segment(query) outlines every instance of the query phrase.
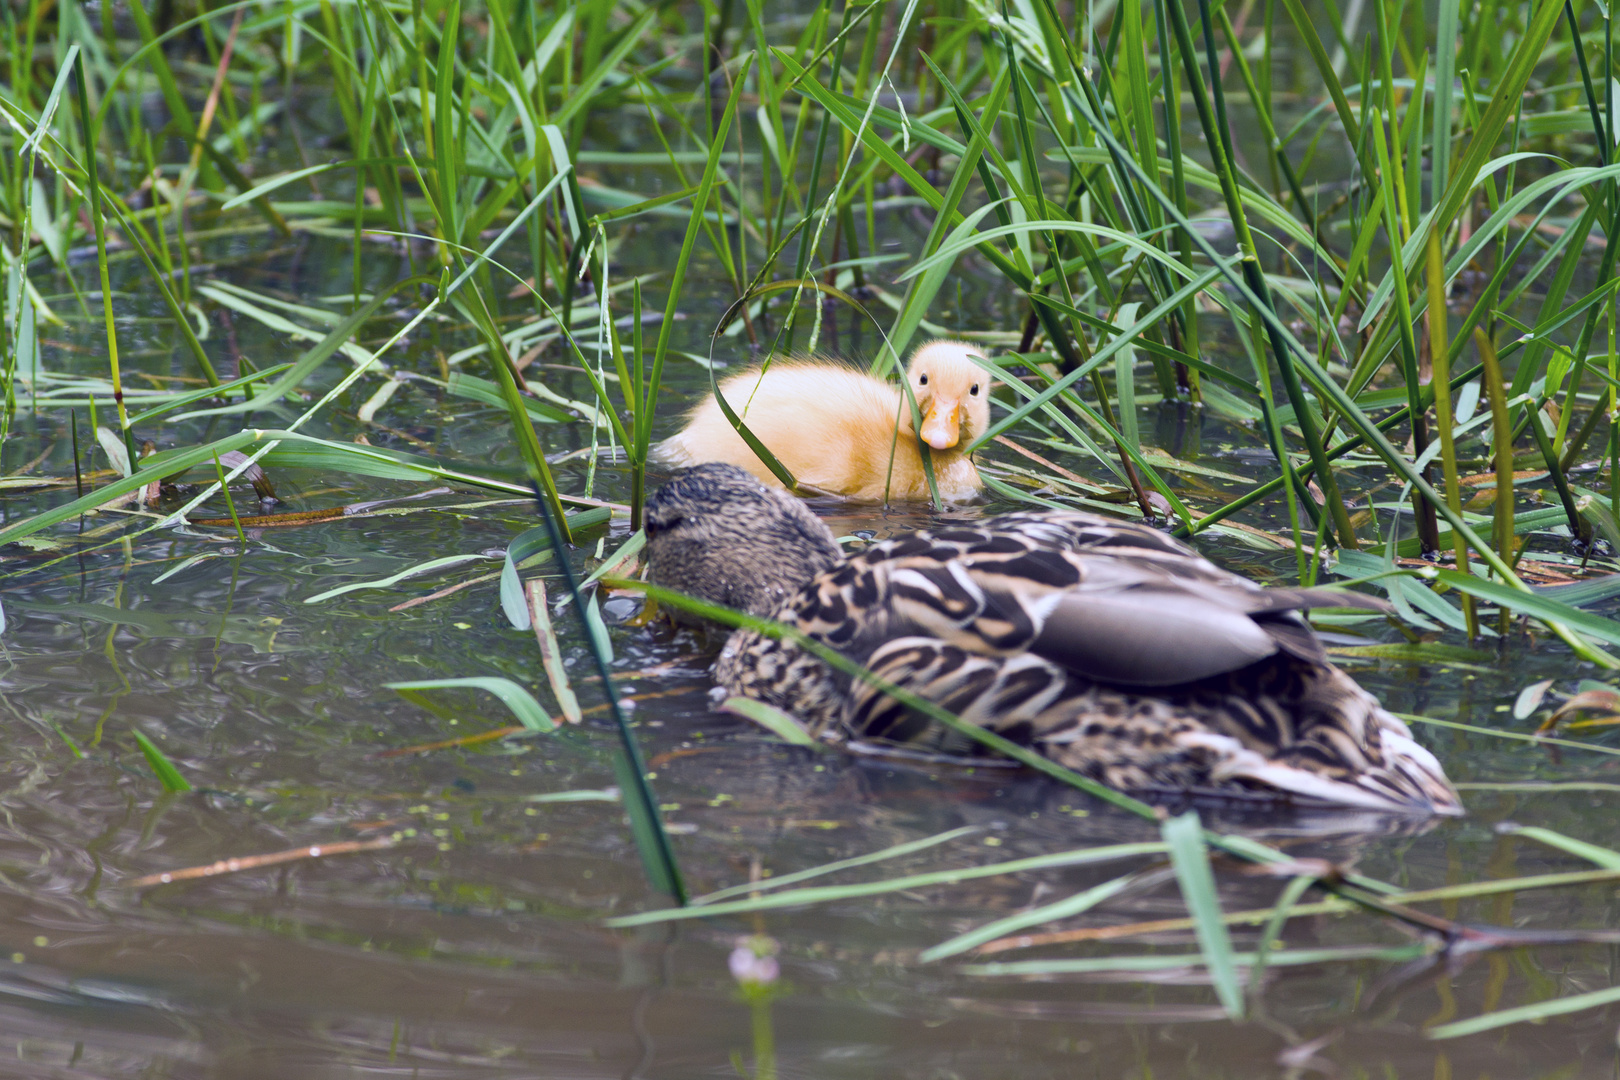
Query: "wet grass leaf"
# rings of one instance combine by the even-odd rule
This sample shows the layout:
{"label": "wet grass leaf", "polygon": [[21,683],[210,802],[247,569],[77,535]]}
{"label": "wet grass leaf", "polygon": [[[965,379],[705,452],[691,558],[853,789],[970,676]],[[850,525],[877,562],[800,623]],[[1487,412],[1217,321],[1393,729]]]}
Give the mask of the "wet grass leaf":
{"label": "wet grass leaf", "polygon": [[382,589],[389,588],[401,581],[465,563],[485,560],[489,557],[480,552],[432,559],[415,565],[383,578],[346,584],[306,598],[303,602],[307,604],[317,604],[354,591],[371,588]]}
{"label": "wet grass leaf", "polygon": [[165,791],[171,793],[188,792],[194,790],[192,786],[166,756],[146,735],[137,729],[133,733],[142,753]]}
{"label": "wet grass leaf", "polygon": [[925,950],[919,957],[920,962],[928,963],[967,952],[986,942],[1000,938],[1023,929],[1079,915],[1116,896],[1137,884],[1167,876],[1163,870],[1149,870],[1126,875],[1084,890],[1062,900],[1034,908],[991,922]]}
{"label": "wet grass leaf", "polygon": [[758,724],[791,745],[821,749],[823,745],[811,735],[803,723],[788,713],[765,702],[734,695],[723,702],[721,709],[744,717]]}
{"label": "wet grass leaf", "polygon": [[[963,965],[964,974],[993,977],[1036,977],[1124,973],[1149,974],[1186,969],[1208,968],[1204,953],[1185,953],[1002,962]],[[1270,951],[1265,958],[1266,966],[1286,967],[1345,962],[1374,961],[1389,963],[1408,962],[1432,954],[1437,947],[1428,943],[1402,946],[1351,946],[1313,949],[1279,949]],[[1257,953],[1233,953],[1232,960],[1238,968],[1253,969],[1260,961]]]}
{"label": "wet grass leaf", "polygon": [[773,876],[764,880],[726,888],[692,899],[692,905],[709,904],[729,897],[757,891],[772,890],[840,871],[913,854],[953,840],[981,833],[985,830],[980,826],[964,826],[917,840],[906,842],[866,854],[791,873]]}
{"label": "wet grass leaf", "polygon": [[1195,810],[1164,822],[1162,833],[1187,907],[1218,997],[1231,1018],[1240,1020],[1246,1011],[1243,990],[1238,979],[1233,949],[1221,909],[1200,820]]}
{"label": "wet grass leaf", "polygon": [[511,680],[503,677],[466,677],[456,678],[385,683],[385,687],[396,690],[475,689],[490,693],[502,701],[525,728],[538,733],[548,733],[556,730],[556,724],[529,691]]}
{"label": "wet grass leaf", "polygon": [[1544,1021],[1553,1017],[1597,1007],[1620,1001],[1620,986],[1488,1013],[1467,1020],[1454,1022],[1431,1028],[1424,1033],[1428,1039],[1446,1040],[1475,1034],[1518,1023]]}
{"label": "wet grass leaf", "polygon": [[1532,826],[1522,826],[1512,823],[1502,823],[1497,826],[1497,831],[1505,834],[1524,837],[1587,860],[1604,869],[1620,871],[1620,852],[1566,836],[1550,829]]}
{"label": "wet grass leaf", "polygon": [[680,908],[644,912],[605,920],[605,925],[621,928],[711,916],[741,914],[899,892],[926,887],[954,885],[964,881],[1040,869],[1084,865],[1124,858],[1165,854],[1166,846],[1155,841],[1101,846],[992,864],[909,875],[880,881],[789,890],[749,900],[718,902]]}

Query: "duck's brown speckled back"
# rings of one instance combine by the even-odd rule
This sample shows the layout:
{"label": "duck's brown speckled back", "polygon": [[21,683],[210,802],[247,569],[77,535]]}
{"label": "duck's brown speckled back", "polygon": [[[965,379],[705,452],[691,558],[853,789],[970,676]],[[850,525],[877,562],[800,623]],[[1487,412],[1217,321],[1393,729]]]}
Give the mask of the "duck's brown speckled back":
{"label": "duck's brown speckled back", "polygon": [[[1323,589],[1270,589],[1228,573],[1161,532],[1088,514],[1062,511],[1016,514],[895,537],[820,570],[783,602],[774,615],[903,689],[1112,786],[1129,791],[1207,791],[1383,809],[1457,813],[1459,803],[1437,760],[1413,740],[1407,727],[1328,661],[1300,610],[1324,606],[1382,606],[1369,596]],[[825,738],[918,745],[946,753],[971,753],[967,741],[873,688],[837,671],[793,641],[740,630],[727,641],[714,675],[727,689],[795,712]],[[782,576],[773,552],[760,565],[730,562],[731,571],[759,579]],[[653,541],[654,580],[664,580],[672,552]],[[735,520],[736,509],[715,507],[717,520]]]}

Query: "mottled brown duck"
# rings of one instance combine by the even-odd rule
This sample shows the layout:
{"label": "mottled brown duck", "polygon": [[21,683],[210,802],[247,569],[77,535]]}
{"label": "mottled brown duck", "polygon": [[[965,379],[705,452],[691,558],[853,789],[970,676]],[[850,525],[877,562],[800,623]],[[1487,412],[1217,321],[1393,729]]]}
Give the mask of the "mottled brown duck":
{"label": "mottled brown duck", "polygon": [[[895,536],[846,558],[828,529],[803,503],[727,464],[688,469],[650,498],[645,515],[652,581],[673,590],[790,624],[902,688],[1113,788],[1141,794],[1204,795],[1423,814],[1461,814],[1458,796],[1435,757],[1415,741],[1407,727],[1332,663],[1301,612],[1317,607],[1383,608],[1381,600],[1345,590],[1264,587],[1221,569],[1184,544],[1148,527],[1070,511],[1022,512]],[[797,644],[744,629],[730,634],[713,673],[725,690],[767,702],[799,716],[818,737],[950,754],[973,754],[977,745],[830,666]]]}

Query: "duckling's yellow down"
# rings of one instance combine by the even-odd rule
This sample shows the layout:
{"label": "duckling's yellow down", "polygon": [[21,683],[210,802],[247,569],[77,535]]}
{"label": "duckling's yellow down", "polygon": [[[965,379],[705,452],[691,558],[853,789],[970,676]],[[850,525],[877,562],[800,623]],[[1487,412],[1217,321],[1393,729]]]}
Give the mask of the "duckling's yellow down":
{"label": "duckling's yellow down", "polygon": [[[970,358],[978,349],[960,342],[935,341],[916,350],[906,375],[924,420],[920,442],[901,389],[836,361],[775,359],[767,370],[753,368],[723,379],[718,388],[732,409],[801,484],[865,500],[916,500],[930,497],[919,447],[927,441],[940,498],[950,502],[966,501],[982,489],[978,472],[962,450],[989,427],[989,378]],[[659,445],[657,458],[665,465],[682,467],[709,462],[726,462],[743,468],[767,485],[782,485],[740,437],[711,395],[691,411],[684,429]]]}

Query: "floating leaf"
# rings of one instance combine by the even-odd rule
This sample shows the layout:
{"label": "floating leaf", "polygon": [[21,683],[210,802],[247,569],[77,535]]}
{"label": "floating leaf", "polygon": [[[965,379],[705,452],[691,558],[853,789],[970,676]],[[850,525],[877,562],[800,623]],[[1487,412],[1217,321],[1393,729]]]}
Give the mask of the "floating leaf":
{"label": "floating leaf", "polygon": [[527,609],[531,617],[542,659],[542,664],[558,706],[564,717],[571,724],[582,723],[583,713],[564,667],[559,643],[551,619],[543,580],[536,578],[527,583]]}
{"label": "floating leaf", "polygon": [[[500,580],[500,597],[503,611],[511,625],[518,630],[530,630],[533,623],[518,571],[520,565],[539,553],[548,551],[551,547],[550,533],[546,525],[539,525],[522,532],[509,543],[504,560]],[[583,530],[608,521],[611,513],[607,507],[596,507],[566,514],[570,535],[576,536]]]}
{"label": "floating leaf", "polygon": [[173,793],[189,792],[193,790],[192,786],[162,752],[147,736],[137,729],[134,736],[141,749],[143,754],[166,792]]}
{"label": "floating leaf", "polygon": [[1620,871],[1620,852],[1568,837],[1552,830],[1538,827],[1519,826],[1511,823],[1503,823],[1496,826],[1499,832],[1528,838],[1587,860],[1604,869]]}
{"label": "floating leaf", "polygon": [[106,426],[96,427],[96,439],[112,465],[124,479],[128,479],[132,474],[131,461],[126,447],[121,437]]}
{"label": "floating leaf", "polygon": [[707,904],[733,896],[774,889],[843,870],[909,855],[952,840],[982,832],[982,826],[964,826],[917,840],[906,842],[866,854],[791,873],[775,876],[765,880],[733,886],[693,899],[691,905]]}
{"label": "floating leaf", "polygon": [[351,583],[331,589],[305,599],[304,604],[315,604],[357,590],[371,588],[386,589],[405,579],[429,573],[452,566],[489,558],[481,553],[472,553],[429,560],[407,568],[385,578]]}
{"label": "floating leaf", "polygon": [[1550,624],[1560,624],[1609,644],[1620,644],[1620,621],[1582,611],[1541,593],[1522,591],[1497,582],[1487,581],[1472,574],[1446,569],[1435,569],[1431,571],[1435,578],[1464,592],[1517,612],[1530,615]]}
{"label": "floating leaf", "polygon": [[1582,711],[1600,711],[1610,714],[1620,713],[1620,691],[1608,688],[1594,690],[1586,690],[1576,694],[1566,701],[1552,714],[1548,726],[1552,726],[1569,716]]}
{"label": "floating leaf", "polygon": [[1137,842],[1102,846],[979,866],[910,875],[874,882],[797,889],[746,900],[649,911],[605,920],[609,927],[626,927],[726,914],[735,914],[900,892],[931,886],[954,885],[964,881],[1040,869],[1085,865],[1122,858],[1165,854],[1166,845],[1154,842]]}
{"label": "floating leaf", "polygon": [[1161,876],[1164,872],[1159,869],[1123,876],[1087,889],[1059,901],[1021,912],[986,924],[926,950],[919,957],[919,961],[926,963],[960,954],[987,942],[1026,928],[1075,916],[1091,909],[1147,878]]}
{"label": "floating leaf", "polygon": [[1496,729],[1404,713],[1394,713],[1400,718],[1408,722],[1438,726],[1492,737],[1588,751],[1611,755],[1620,755],[1620,749],[1597,744],[1584,743],[1579,741],[1542,735]]}
{"label": "floating leaf", "polygon": [[521,532],[508,544],[500,576],[499,596],[503,612],[514,629],[527,630],[534,625],[518,571],[518,564],[543,551],[549,553],[551,544],[549,531],[543,524]]}
{"label": "floating leaf", "polygon": [[615,803],[620,801],[620,790],[614,787],[596,790],[584,789],[535,794],[524,797],[524,801],[543,804],[556,803],[605,802]]}
{"label": "floating leaf", "polygon": [[1492,654],[1477,650],[1435,642],[1394,642],[1363,645],[1333,646],[1327,650],[1334,655],[1426,664],[1477,665],[1490,662],[1494,658]]}
{"label": "floating leaf", "polygon": [[1609,1004],[1620,1000],[1620,986],[1489,1013],[1467,1020],[1441,1025],[1424,1032],[1429,1039],[1442,1040],[1470,1035],[1521,1022],[1538,1022],[1556,1016]]}
{"label": "floating leaf", "polygon": [[[446,385],[447,392],[454,396],[477,401],[495,407],[505,407],[499,384],[460,372],[454,372]],[[524,406],[529,415],[538,422],[551,423],[574,420],[573,416],[562,409],[530,397],[524,397]],[[562,403],[569,407],[583,412],[588,418],[592,411],[585,403],[558,399]],[[537,387],[538,383],[530,385]]]}
{"label": "floating leaf", "polygon": [[1524,720],[1534,713],[1541,705],[1547,691],[1552,685],[1554,680],[1546,679],[1526,686],[1518,695],[1512,708],[1512,714],[1516,720]]}
{"label": "floating leaf", "polygon": [[598,596],[593,595],[583,599],[580,606],[583,619],[594,650],[608,662],[612,663],[613,653],[609,635],[601,614]]}
{"label": "floating leaf", "polygon": [[725,700],[721,707],[722,711],[742,716],[760,725],[790,744],[801,746],[818,748],[822,745],[810,733],[802,722],[784,711],[763,701],[740,696],[734,696]]}
{"label": "floating leaf", "polygon": [[398,690],[449,689],[468,688],[482,690],[492,694],[502,701],[525,728],[535,732],[548,733],[556,730],[556,724],[530,692],[511,680],[503,677],[471,677],[386,683],[387,688]]}

